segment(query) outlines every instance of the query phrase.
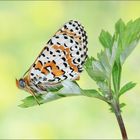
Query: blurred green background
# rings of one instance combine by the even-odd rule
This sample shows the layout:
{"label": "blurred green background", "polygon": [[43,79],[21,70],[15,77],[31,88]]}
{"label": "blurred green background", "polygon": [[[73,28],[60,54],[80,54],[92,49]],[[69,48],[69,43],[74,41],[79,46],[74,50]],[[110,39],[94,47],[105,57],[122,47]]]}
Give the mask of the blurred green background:
{"label": "blurred green background", "polygon": [[[105,103],[94,98],[82,97],[72,97],[54,101],[43,105],[25,109],[18,107],[19,101],[29,95],[29,94],[18,89],[15,84],[15,78],[20,78],[33,62],[45,44],[51,37],[63,24],[71,19],[79,20],[84,25],[88,35],[89,46],[89,55],[95,56],[102,49],[98,39],[101,29],[105,29],[112,33],[114,32],[114,24],[120,17],[126,22],[132,19],[137,19],[140,15],[140,2],[124,1],[117,2],[101,1],[103,2],[91,1],[38,1],[0,1],[0,77],[0,139],[14,138],[37,138],[44,139],[42,138],[54,139],[52,138],[60,139],[77,138],[81,139],[94,138],[106,139],[121,138],[120,131],[114,114],[110,113],[108,109],[110,107]],[[137,82],[137,86],[125,95],[121,97],[121,101],[126,103],[128,105],[123,108],[123,116],[129,138],[137,139],[140,138],[140,61],[140,44],[127,60],[124,66],[122,76],[123,74],[122,84],[128,81],[132,81]],[[79,82],[82,88],[96,88],[95,84],[84,71]]]}

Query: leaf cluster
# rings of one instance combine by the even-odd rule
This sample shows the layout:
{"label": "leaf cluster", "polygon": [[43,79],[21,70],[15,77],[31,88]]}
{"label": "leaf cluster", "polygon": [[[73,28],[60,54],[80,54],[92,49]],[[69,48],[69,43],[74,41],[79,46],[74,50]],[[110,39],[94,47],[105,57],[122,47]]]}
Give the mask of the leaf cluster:
{"label": "leaf cluster", "polygon": [[[107,103],[111,104],[112,101],[116,99],[119,104],[119,100],[120,96],[127,92],[129,90],[133,88],[136,84],[132,82],[129,82],[125,84],[125,85],[121,87],[121,79],[122,67],[126,59],[137,45],[139,40],[140,40],[140,18],[139,18],[134,21],[130,21],[126,24],[120,19],[115,25],[115,31],[113,35],[106,31],[102,30],[99,37],[99,40],[103,47],[101,52],[97,54],[97,59],[93,57],[88,58],[85,65],[85,68],[88,74],[97,84],[99,88],[98,89],[98,94],[103,96],[105,99]],[[119,105],[121,106],[119,107],[124,106],[124,103],[123,103]]]}

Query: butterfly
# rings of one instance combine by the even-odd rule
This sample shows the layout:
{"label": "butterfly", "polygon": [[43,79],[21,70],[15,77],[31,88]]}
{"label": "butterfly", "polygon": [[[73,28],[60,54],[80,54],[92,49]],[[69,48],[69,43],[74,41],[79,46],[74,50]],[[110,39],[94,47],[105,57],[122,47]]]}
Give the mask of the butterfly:
{"label": "butterfly", "polygon": [[71,81],[78,80],[80,74],[83,70],[83,64],[84,64],[87,57],[87,50],[88,52],[87,43],[88,45],[86,31],[85,32],[84,28],[78,21],[70,20],[70,21],[64,24],[47,43],[39,55],[34,62],[21,78],[18,81],[16,78],[16,83],[17,87],[26,91],[33,95],[39,105],[39,103],[37,100],[36,95],[46,93],[47,89],[50,87],[54,87],[58,85],[60,85],[63,80],[69,80]]}

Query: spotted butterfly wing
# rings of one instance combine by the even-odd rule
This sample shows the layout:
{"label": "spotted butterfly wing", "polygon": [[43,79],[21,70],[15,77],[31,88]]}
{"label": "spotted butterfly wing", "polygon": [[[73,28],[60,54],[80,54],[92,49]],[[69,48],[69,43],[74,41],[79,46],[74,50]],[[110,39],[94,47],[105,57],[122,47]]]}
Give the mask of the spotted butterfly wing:
{"label": "spotted butterfly wing", "polygon": [[66,79],[70,80],[74,80],[78,79],[79,75],[82,71],[83,65],[87,56],[87,36],[83,26],[77,21],[72,20],[66,23],[65,23],[63,27],[56,32],[54,36],[50,39],[40,54],[34,63],[31,67],[26,77],[26,82],[32,91],[37,92],[35,93],[40,93],[47,90],[47,87],[52,86],[54,86],[58,84],[62,81]]}

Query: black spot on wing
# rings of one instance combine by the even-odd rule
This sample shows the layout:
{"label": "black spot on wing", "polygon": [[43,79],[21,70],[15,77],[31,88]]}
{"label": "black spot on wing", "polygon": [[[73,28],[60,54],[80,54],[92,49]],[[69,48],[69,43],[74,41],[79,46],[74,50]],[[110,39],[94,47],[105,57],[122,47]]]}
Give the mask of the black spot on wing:
{"label": "black spot on wing", "polygon": [[45,57],[45,54],[42,53],[41,55],[44,57]]}
{"label": "black spot on wing", "polygon": [[70,73],[69,75],[72,77],[75,77]]}
{"label": "black spot on wing", "polygon": [[65,74],[64,76],[63,74],[64,80],[68,78]]}
{"label": "black spot on wing", "polygon": [[31,76],[34,76],[34,73],[31,73]]}

